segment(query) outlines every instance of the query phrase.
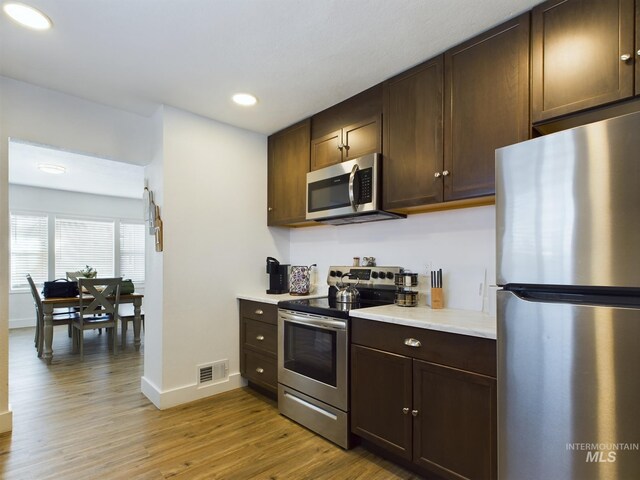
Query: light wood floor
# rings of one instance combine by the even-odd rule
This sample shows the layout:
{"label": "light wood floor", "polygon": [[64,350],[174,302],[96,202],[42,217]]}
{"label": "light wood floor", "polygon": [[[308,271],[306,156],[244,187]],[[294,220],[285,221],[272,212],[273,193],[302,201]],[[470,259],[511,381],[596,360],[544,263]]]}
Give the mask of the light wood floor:
{"label": "light wood floor", "polygon": [[346,452],[278,414],[275,404],[249,389],[240,389],[165,411],[157,410],[140,392],[140,378],[143,374],[142,353],[134,350],[131,330],[127,348],[114,358],[106,349],[106,336],[88,332],[85,337],[85,363],[80,363],[77,355],[72,354],[65,327],[56,327],[54,338],[54,361],[50,367],[38,359],[33,344],[33,328],[10,331],[10,367],[9,386],[14,425],[13,432],[0,435],[0,478],[7,480],[55,479],[59,480],[164,479],[259,479],[282,480],[313,479],[415,479],[419,477],[377,457],[360,447]]}

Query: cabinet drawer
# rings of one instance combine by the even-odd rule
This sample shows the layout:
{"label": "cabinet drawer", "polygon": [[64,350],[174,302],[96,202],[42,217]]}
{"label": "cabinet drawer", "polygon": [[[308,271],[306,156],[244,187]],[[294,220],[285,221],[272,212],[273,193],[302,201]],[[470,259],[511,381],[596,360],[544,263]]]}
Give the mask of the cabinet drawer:
{"label": "cabinet drawer", "polygon": [[276,356],[277,350],[277,327],[273,325],[265,323],[265,322],[252,320],[247,318],[243,318],[244,326],[243,330],[244,339],[243,337],[244,346],[249,346],[271,354]]}
{"label": "cabinet drawer", "polygon": [[250,381],[277,392],[277,365],[276,358],[248,350],[243,351],[245,369],[244,374],[245,378]]}
{"label": "cabinet drawer", "polygon": [[240,300],[240,311],[241,317],[257,320],[277,325],[277,305],[251,301],[247,300]]}
{"label": "cabinet drawer", "polygon": [[[496,344],[495,340],[411,327],[389,323],[353,318],[351,322],[352,328],[352,343],[435,363],[496,377]],[[406,339],[414,339],[421,343],[419,347],[413,347],[405,345]]]}

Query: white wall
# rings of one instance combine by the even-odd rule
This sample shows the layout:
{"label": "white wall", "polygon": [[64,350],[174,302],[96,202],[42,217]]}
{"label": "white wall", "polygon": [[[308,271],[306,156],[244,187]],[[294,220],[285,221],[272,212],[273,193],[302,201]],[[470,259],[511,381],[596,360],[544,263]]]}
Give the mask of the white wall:
{"label": "white wall", "polygon": [[[148,235],[146,243],[145,274],[146,279],[144,308],[145,312],[145,323],[144,374],[141,380],[141,389],[146,396],[152,400],[155,405],[159,405],[161,399],[164,349],[163,344],[164,309],[164,269],[163,264],[164,254],[155,251],[155,237]],[[155,149],[152,156],[152,161],[145,169],[145,177],[149,189],[153,192],[154,200],[161,208],[161,215],[164,215],[164,198],[163,189],[164,183],[163,160],[163,129],[164,107],[159,107],[153,118],[153,127],[154,137],[153,144]]]}
{"label": "white wall", "polygon": [[[329,264],[350,263],[353,256],[375,256],[380,264],[396,264],[424,274],[428,266],[444,268],[449,305],[462,302],[467,280],[486,268],[490,283],[495,277],[494,208],[488,207],[415,215],[403,220],[338,227],[327,226],[292,230],[266,227],[266,137],[169,107],[161,107],[153,118],[146,118],[20,82],[0,77],[0,271],[8,272],[8,210],[7,157],[9,137],[118,160],[147,165],[146,176],[160,206],[164,224],[164,253],[153,252],[152,237],[148,236],[145,296],[145,367],[141,390],[161,409],[240,386],[237,293],[265,289],[265,256],[273,256],[289,264],[319,263],[318,281],[323,283]],[[0,432],[11,429],[11,414],[8,404],[8,274],[0,275]],[[230,382],[198,389],[197,384],[197,365],[228,358]]]}
{"label": "white wall", "polygon": [[[9,185],[9,210],[17,212],[33,212],[95,218],[102,217],[124,220],[142,220],[143,209],[141,200],[126,198],[88,194],[17,185]],[[16,328],[35,325],[35,316],[32,296],[29,290],[11,291],[9,297],[9,328]]]}
{"label": "white wall", "polygon": [[[289,230],[266,227],[266,175],[267,137],[165,106],[162,110],[162,186],[155,180],[149,184],[157,192],[162,191],[159,201],[164,225],[164,252],[156,255],[163,257],[162,275],[148,275],[145,303],[163,303],[161,336],[145,339],[145,375],[143,379],[143,392],[161,409],[233,388],[241,384],[239,373],[239,325],[236,295],[243,290],[264,289],[266,256],[289,258]],[[229,359],[230,382],[197,389],[197,366],[223,359]],[[157,298],[157,283],[162,281],[162,299]]]}
{"label": "white wall", "polygon": [[0,76],[0,87],[2,95],[2,112],[8,122],[3,136],[56,147],[65,150],[141,165],[149,164],[153,150],[151,141],[152,125],[149,118],[127,112],[84,100],[76,97]]}
{"label": "white wall", "polygon": [[[378,265],[402,266],[420,275],[419,291],[426,294],[427,290],[426,274],[429,269],[443,268],[445,307],[493,312],[492,292],[485,287],[495,283],[495,206],[479,207],[411,215],[405,219],[376,222],[367,224],[336,226],[325,226],[291,230],[291,263],[296,264],[318,264],[317,279],[319,283],[325,283],[329,265],[351,265],[353,257],[374,256]],[[487,279],[484,290],[479,296],[479,282],[484,282],[485,270]]]}
{"label": "white wall", "polygon": [[8,403],[8,251],[8,138],[14,138],[111,159],[146,165],[151,160],[153,124],[150,119],[111,108],[64,94],[0,76],[0,273],[0,328],[0,432],[11,430],[11,413]]}

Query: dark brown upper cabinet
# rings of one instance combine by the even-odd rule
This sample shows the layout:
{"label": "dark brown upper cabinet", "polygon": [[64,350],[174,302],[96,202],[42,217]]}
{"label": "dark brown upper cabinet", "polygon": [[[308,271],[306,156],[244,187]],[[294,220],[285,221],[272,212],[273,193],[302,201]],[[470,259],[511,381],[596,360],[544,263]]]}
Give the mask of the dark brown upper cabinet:
{"label": "dark brown upper cabinet", "polygon": [[[634,0],[551,0],[532,9],[532,122],[534,123],[623,99],[632,97],[634,93],[634,64],[638,63],[639,43],[634,50]],[[640,81],[636,73],[636,92],[640,92]]]}
{"label": "dark brown upper cabinet", "polygon": [[383,208],[390,210],[436,203],[443,200],[442,181],[438,178],[443,166],[443,58],[442,55],[385,82],[383,109],[384,127]]}
{"label": "dark brown upper cabinet", "polygon": [[382,83],[365,91],[313,116],[312,121],[311,157],[310,170],[315,170],[370,153],[381,152],[382,144],[382,123],[381,119],[382,103]]}
{"label": "dark brown upper cabinet", "polygon": [[529,13],[522,15],[452,49],[445,53],[444,166],[441,175],[444,185],[444,200],[449,201],[495,194],[495,149],[530,138],[529,115]]}
{"label": "dark brown upper cabinet", "polygon": [[268,226],[291,225],[304,222],[306,213],[306,175],[309,170],[310,148],[310,118],[271,135],[268,139],[268,203],[267,222]]}
{"label": "dark brown upper cabinet", "polygon": [[640,95],[640,0],[636,0],[635,19],[635,61],[634,59],[635,67],[635,89],[636,95]]}

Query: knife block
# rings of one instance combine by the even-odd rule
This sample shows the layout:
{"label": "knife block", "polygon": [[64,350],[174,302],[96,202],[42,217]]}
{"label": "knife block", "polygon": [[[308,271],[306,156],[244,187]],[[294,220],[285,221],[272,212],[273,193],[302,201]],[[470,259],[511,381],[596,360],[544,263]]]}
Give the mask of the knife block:
{"label": "knife block", "polygon": [[444,308],[444,304],[443,289],[439,288],[431,287],[431,309],[440,309]]}

